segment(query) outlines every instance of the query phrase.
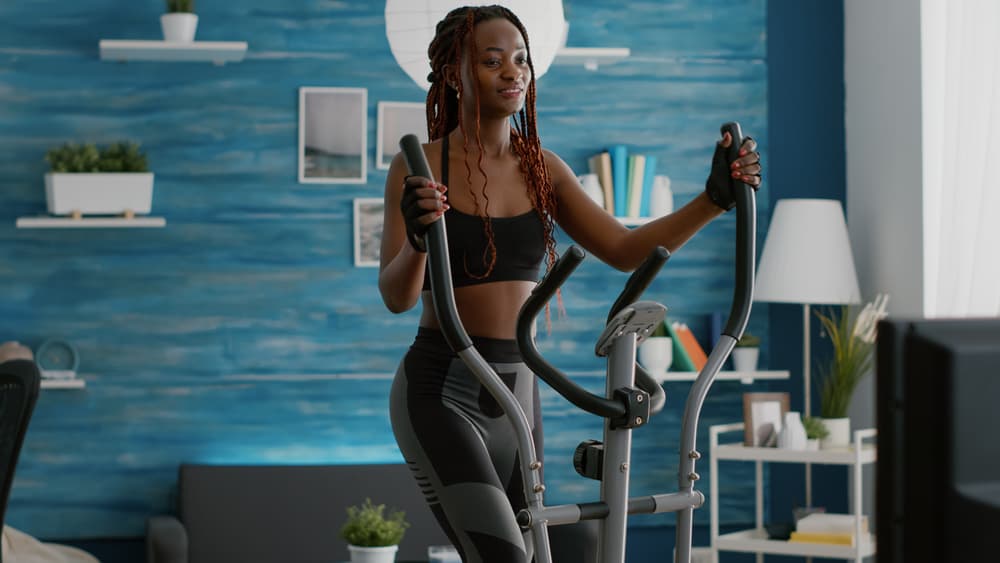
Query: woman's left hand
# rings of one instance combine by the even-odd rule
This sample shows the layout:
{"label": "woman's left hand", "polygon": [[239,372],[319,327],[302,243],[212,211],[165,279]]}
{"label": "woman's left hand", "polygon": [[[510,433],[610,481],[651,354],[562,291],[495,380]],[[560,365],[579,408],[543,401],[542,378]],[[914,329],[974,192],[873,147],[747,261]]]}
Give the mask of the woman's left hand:
{"label": "woman's left hand", "polygon": [[735,206],[735,201],[733,197],[733,180],[745,183],[755,190],[760,189],[762,168],[756,141],[750,136],[745,137],[740,148],[739,157],[729,163],[727,156],[728,150],[732,142],[732,137],[727,131],[717,145],[713,158],[711,171],[706,184],[706,191],[713,202],[719,207],[727,211]]}

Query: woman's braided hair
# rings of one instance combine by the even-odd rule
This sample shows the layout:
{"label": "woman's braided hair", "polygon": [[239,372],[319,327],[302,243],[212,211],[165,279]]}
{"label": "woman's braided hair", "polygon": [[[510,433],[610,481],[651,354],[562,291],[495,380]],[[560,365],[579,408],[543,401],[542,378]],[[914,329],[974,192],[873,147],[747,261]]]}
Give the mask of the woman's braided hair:
{"label": "woman's braided hair", "polygon": [[[520,162],[522,174],[526,181],[531,202],[543,223],[548,267],[553,265],[557,257],[554,235],[554,221],[557,211],[556,196],[544,162],[540,140],[537,132],[535,75],[526,29],[517,17],[504,6],[462,7],[453,10],[437,24],[435,36],[429,45],[428,54],[432,71],[427,78],[431,83],[426,102],[426,114],[429,138],[433,140],[442,138],[458,126],[462,132],[467,152],[469,138],[459,105],[459,97],[465,94],[460,80],[455,89],[449,83],[443,67],[461,68],[463,53],[475,53],[477,48],[474,35],[475,26],[484,21],[500,18],[510,21],[521,32],[528,55],[527,60],[531,73],[524,106],[512,120],[511,145]],[[468,275],[481,279],[491,274],[496,262],[496,248],[488,209],[489,197],[485,183],[483,189],[484,204],[482,213],[487,245],[482,259],[486,267],[484,274],[476,275],[466,271]],[[479,150],[478,171],[486,178],[482,163],[484,151],[479,133],[479,108],[477,104],[475,123],[472,124]],[[480,214],[480,205],[474,189],[472,193],[476,216]],[[472,174],[470,163],[466,160],[466,178],[470,185]],[[478,98],[478,82],[474,80],[472,94]],[[474,58],[469,57],[467,63],[472,66]]]}

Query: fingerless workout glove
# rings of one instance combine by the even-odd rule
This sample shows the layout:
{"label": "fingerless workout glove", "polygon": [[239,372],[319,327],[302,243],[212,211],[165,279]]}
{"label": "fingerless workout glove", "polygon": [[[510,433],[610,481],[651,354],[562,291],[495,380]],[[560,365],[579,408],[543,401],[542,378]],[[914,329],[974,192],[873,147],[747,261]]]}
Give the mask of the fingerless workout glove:
{"label": "fingerless workout glove", "polygon": [[417,188],[406,183],[404,187],[400,205],[406,229],[407,238],[412,247],[419,252],[426,252],[426,246],[424,240],[424,236],[429,228],[429,225],[420,222],[419,218],[428,212],[419,206],[419,198],[415,192]]}
{"label": "fingerless workout glove", "polygon": [[731,175],[730,163],[727,158],[727,153],[729,149],[724,147],[720,144],[716,144],[709,176],[706,182],[705,191],[713,203],[725,211],[732,209],[735,205],[733,182]]}

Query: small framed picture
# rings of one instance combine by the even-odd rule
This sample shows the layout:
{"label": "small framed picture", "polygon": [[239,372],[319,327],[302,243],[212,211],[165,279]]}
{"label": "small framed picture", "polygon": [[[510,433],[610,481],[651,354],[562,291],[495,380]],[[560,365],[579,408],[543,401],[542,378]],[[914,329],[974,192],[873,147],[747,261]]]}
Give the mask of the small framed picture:
{"label": "small framed picture", "polygon": [[404,134],[415,134],[422,143],[427,143],[428,139],[426,119],[426,107],[424,103],[398,102],[383,101],[378,103],[376,161],[376,169],[389,169],[393,157],[399,152],[399,142]]}
{"label": "small framed picture", "polygon": [[299,92],[298,178],[300,183],[329,183],[362,184],[367,182],[367,88],[313,87],[300,87]]}
{"label": "small framed picture", "polygon": [[378,267],[380,263],[380,249],[382,234],[384,202],[383,198],[356,198],[353,202],[354,248],[354,261],[356,267]]}
{"label": "small framed picture", "polygon": [[743,398],[744,432],[744,445],[752,447],[775,447],[777,443],[777,437],[782,427],[785,413],[789,411],[790,397],[788,392],[779,393],[744,393]]}

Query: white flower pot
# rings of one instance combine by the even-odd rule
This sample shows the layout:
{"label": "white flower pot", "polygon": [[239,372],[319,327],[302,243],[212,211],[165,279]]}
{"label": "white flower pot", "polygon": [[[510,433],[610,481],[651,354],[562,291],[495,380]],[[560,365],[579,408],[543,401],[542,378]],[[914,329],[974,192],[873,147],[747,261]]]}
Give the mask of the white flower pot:
{"label": "white flower pot", "polygon": [[638,352],[638,359],[640,363],[651,375],[662,374],[666,372],[672,363],[672,351],[673,347],[672,338],[668,337],[655,336],[646,338],[640,345]]}
{"label": "white flower pot", "polygon": [[821,440],[821,448],[825,449],[836,448],[847,448],[850,444],[850,418],[846,417],[842,418],[822,418],[823,422],[829,433],[827,437]]}
{"label": "white flower pot", "polygon": [[151,208],[154,174],[149,172],[142,173],[49,173],[45,175],[46,196],[48,213],[54,215],[69,215],[73,214],[94,215],[150,214]]}
{"label": "white flower pot", "polygon": [[372,547],[364,547],[348,545],[351,558],[351,563],[394,563],[398,546]]}
{"label": "white flower pot", "polygon": [[753,372],[757,370],[759,354],[759,348],[755,347],[735,347],[731,354],[734,370],[738,372]]}
{"label": "white flower pot", "polygon": [[190,13],[167,13],[161,15],[160,19],[164,40],[170,42],[192,42],[195,36],[198,22],[198,15]]}

